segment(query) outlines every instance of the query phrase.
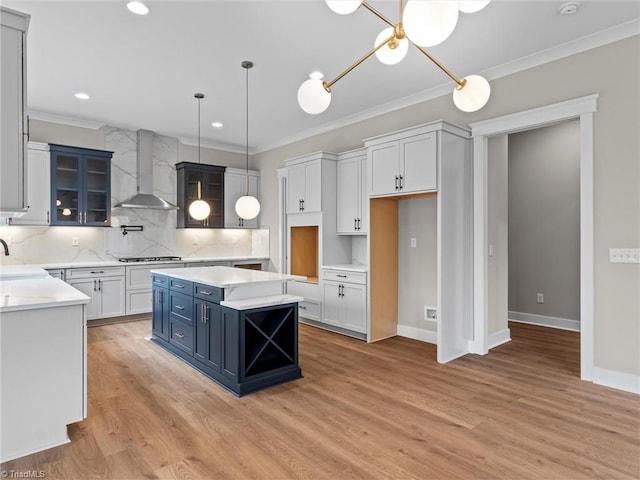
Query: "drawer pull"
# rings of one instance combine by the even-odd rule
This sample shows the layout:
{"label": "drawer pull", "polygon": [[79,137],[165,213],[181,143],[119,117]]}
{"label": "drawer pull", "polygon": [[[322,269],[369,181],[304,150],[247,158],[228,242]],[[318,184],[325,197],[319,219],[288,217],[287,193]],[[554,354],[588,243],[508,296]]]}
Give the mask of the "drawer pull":
{"label": "drawer pull", "polygon": [[336,276],[340,278],[347,278],[347,275],[337,274]]}
{"label": "drawer pull", "polygon": [[175,307],[179,310],[184,310],[185,307],[181,305],[175,305]]}
{"label": "drawer pull", "polygon": [[184,285],[180,284],[175,284],[173,285],[175,288],[179,288],[183,289],[184,287]]}
{"label": "drawer pull", "polygon": [[199,293],[201,293],[201,294],[209,296],[213,294],[212,293],[211,291],[204,290],[200,290]]}
{"label": "drawer pull", "polygon": [[306,306],[300,305],[299,304],[299,308],[303,310],[306,310],[307,308]]}
{"label": "drawer pull", "polygon": [[176,333],[176,337],[181,338],[179,339],[184,339],[185,335],[181,333]]}
{"label": "drawer pull", "polygon": [[105,273],[104,270],[100,270],[98,271],[92,271],[89,273],[96,274],[101,274]]}

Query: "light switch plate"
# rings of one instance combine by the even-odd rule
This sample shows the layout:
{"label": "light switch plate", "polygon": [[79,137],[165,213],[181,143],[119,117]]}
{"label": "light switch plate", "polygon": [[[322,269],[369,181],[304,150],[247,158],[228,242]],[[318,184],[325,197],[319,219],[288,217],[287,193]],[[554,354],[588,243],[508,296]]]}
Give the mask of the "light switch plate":
{"label": "light switch plate", "polygon": [[610,248],[610,263],[640,263],[640,248]]}

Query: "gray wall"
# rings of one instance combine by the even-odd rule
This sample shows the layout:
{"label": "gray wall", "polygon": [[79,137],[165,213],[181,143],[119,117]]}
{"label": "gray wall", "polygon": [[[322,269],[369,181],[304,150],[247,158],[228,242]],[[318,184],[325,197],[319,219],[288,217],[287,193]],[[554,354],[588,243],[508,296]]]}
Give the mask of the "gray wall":
{"label": "gray wall", "polygon": [[488,258],[488,275],[489,279],[488,292],[488,334],[499,332],[508,328],[508,279],[509,269],[508,265],[509,257],[508,232],[508,139],[506,135],[489,138],[488,151],[488,243],[492,248],[494,254]]}
{"label": "gray wall", "polygon": [[[418,328],[435,331],[436,327],[435,322],[424,322],[424,306],[437,306],[437,198],[435,197],[420,198],[398,201],[398,324]],[[417,248],[410,248],[410,238],[416,238]]]}
{"label": "gray wall", "polygon": [[278,234],[277,175],[275,169],[281,167],[286,159],[320,150],[339,152],[360,147],[364,138],[440,119],[463,125],[596,93],[600,94],[597,112],[594,116],[595,255],[594,259],[595,295],[595,312],[594,363],[599,368],[640,375],[640,301],[637,293],[640,289],[640,269],[637,265],[611,264],[608,258],[609,247],[640,246],[640,214],[638,205],[640,169],[638,158],[640,150],[640,89],[621,86],[620,79],[624,79],[624,85],[637,86],[640,82],[640,42],[638,35],[496,79],[491,81],[492,96],[488,104],[478,112],[466,114],[457,110],[448,95],[368,119],[279,148],[257,154],[254,159],[261,172],[261,224],[271,228],[271,258],[274,265],[278,264],[277,238]]}
{"label": "gray wall", "polygon": [[[576,120],[557,125],[509,135],[508,147],[509,163],[508,175],[509,189],[509,311],[576,320],[580,318],[580,123]],[[544,293],[544,304],[536,303],[536,293]]]}

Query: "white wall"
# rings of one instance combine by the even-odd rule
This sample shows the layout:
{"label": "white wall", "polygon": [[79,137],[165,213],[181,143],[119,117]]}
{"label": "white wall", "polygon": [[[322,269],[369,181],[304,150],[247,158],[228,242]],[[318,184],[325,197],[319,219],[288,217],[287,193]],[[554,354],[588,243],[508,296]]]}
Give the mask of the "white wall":
{"label": "white wall", "polygon": [[[432,197],[403,200],[398,202],[398,325],[436,331],[437,323],[424,321],[424,306],[437,307],[437,197]],[[416,248],[411,248],[411,238],[416,238]]]}
{"label": "white wall", "polygon": [[[466,114],[455,109],[448,95],[356,123],[279,148],[255,155],[255,164],[261,171],[262,225],[271,228],[271,238],[277,238],[277,177],[275,169],[281,167],[286,159],[320,150],[339,152],[360,147],[364,138],[440,119],[466,126],[471,123],[599,92],[598,111],[594,117],[595,215],[595,365],[600,368],[640,375],[640,266],[609,263],[608,252],[611,247],[638,247],[640,243],[640,208],[639,204],[640,152],[640,89],[636,88],[640,83],[640,37],[634,36],[491,81],[492,96],[488,104],[478,112]],[[273,241],[270,259],[277,265],[277,242]]]}

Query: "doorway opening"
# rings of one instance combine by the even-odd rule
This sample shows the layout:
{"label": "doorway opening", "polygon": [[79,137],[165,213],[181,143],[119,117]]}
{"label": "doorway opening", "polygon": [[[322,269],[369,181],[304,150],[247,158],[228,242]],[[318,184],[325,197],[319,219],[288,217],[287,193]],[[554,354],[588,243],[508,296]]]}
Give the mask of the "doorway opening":
{"label": "doorway opening", "polygon": [[474,308],[474,339],[469,348],[474,353],[485,354],[502,339],[489,338],[489,251],[488,224],[489,216],[488,193],[488,138],[500,135],[515,133],[555,124],[573,119],[579,119],[580,129],[580,310],[580,375],[582,379],[591,381],[593,377],[594,349],[594,305],[593,301],[594,281],[594,236],[593,213],[594,209],[593,172],[593,115],[597,108],[597,94],[479,122],[471,125],[474,142]]}

